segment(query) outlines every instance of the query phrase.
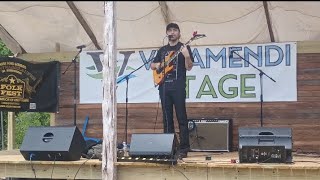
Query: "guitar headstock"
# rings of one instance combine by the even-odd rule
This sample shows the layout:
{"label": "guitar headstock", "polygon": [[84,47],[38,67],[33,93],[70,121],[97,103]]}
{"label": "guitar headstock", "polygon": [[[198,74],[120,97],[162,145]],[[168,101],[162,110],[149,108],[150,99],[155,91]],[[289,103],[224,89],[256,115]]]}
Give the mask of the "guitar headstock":
{"label": "guitar headstock", "polygon": [[195,37],[197,35],[197,31],[194,31],[193,33],[193,37]]}
{"label": "guitar headstock", "polygon": [[191,41],[205,37],[207,36],[204,34],[198,34],[197,31],[194,31],[193,33],[193,37],[190,39]]}

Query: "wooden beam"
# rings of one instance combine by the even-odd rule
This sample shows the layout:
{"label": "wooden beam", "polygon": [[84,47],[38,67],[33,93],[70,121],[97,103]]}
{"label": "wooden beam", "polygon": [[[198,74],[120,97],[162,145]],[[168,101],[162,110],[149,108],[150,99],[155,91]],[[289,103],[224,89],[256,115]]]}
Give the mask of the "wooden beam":
{"label": "wooden beam", "polygon": [[116,42],[116,32],[115,1],[106,1],[105,4],[104,34],[104,48],[103,71],[103,99],[102,103],[103,135],[102,162],[102,180],[115,180],[117,177],[117,168],[115,164],[117,161],[116,143],[117,141],[117,113],[116,90],[116,67],[117,63]]}
{"label": "wooden beam", "polygon": [[171,21],[170,16],[169,18],[168,7],[166,1],[158,1],[160,6],[161,6],[161,12],[163,17],[166,24],[169,24]]}
{"label": "wooden beam", "polygon": [[[50,115],[50,126],[55,126],[56,122],[55,124],[56,117],[56,114],[54,113],[49,113]],[[60,43],[56,42],[55,45],[56,52],[60,52]]]}
{"label": "wooden beam", "polygon": [[55,52],[60,52],[61,48],[60,50],[60,43],[57,43],[56,41],[55,46]]}
{"label": "wooden beam", "polygon": [[7,150],[13,150],[15,147],[15,123],[16,125],[15,120],[15,113],[13,112],[8,112],[8,128],[7,126],[8,130],[7,135],[8,135],[7,144]]}
{"label": "wooden beam", "polygon": [[268,8],[268,4],[267,1],[263,1],[264,10],[265,10],[266,19],[268,27],[270,37],[271,41],[271,42],[275,42],[274,36],[272,28],[271,19],[270,21],[270,16]]}
{"label": "wooden beam", "polygon": [[26,53],[26,52],[22,46],[10,35],[4,27],[0,24],[0,38],[4,43],[9,48],[13,54],[19,54]]}
{"label": "wooden beam", "polygon": [[74,58],[77,53],[78,52],[50,52],[46,53],[35,53],[21,54],[17,56],[19,58],[28,61],[45,62],[49,62],[54,60],[58,60],[61,62],[71,62],[73,58]]}
{"label": "wooden beam", "polygon": [[[319,179],[320,165],[319,167],[320,160],[316,154],[305,155],[298,153],[293,153],[294,163],[290,164],[284,163],[231,163],[230,159],[238,159],[238,152],[233,152],[220,153],[210,152],[190,152],[183,162],[178,162],[176,165],[156,163],[150,163],[146,161],[142,162],[133,162],[132,160],[127,162],[117,162],[116,165],[118,169],[117,175],[119,180],[158,180],[173,179],[182,180],[189,179],[194,180],[215,179],[263,179],[267,180],[271,179],[284,180],[299,180],[303,179],[314,180]],[[102,179],[101,174],[101,161],[94,159],[90,160],[83,158],[77,161],[29,161],[24,159],[18,149],[10,151],[0,151],[0,177],[23,178],[35,179],[35,173],[37,178],[42,179]],[[211,160],[206,160],[207,155],[214,158]]]}
{"label": "wooden beam", "polygon": [[93,180],[101,179],[101,162],[97,159],[91,159],[90,161],[86,161],[89,159],[81,158],[80,160],[74,161],[29,161],[24,159],[19,150],[20,149],[16,149],[11,151],[0,151],[0,177],[10,177],[14,179],[18,178],[39,179],[85,179],[83,180],[95,179]]}
{"label": "wooden beam", "polygon": [[4,120],[3,111],[0,111],[0,117],[1,121],[0,119],[1,127],[0,126],[1,130],[0,128],[1,133],[0,135],[1,137],[1,150],[4,150],[4,146],[5,148],[4,143]]}
{"label": "wooden beam", "polygon": [[297,43],[297,53],[320,53],[320,41],[300,41],[298,42]]}
{"label": "wooden beam", "polygon": [[73,2],[74,1],[66,1],[72,11],[84,29],[95,46],[98,50],[101,50],[101,48],[98,43],[94,34],[89,26],[83,17],[78,9]]}

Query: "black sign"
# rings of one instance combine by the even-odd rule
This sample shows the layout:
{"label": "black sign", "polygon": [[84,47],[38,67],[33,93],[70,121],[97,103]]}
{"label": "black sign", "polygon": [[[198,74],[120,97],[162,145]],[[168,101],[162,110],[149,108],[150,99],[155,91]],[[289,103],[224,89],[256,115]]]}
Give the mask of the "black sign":
{"label": "black sign", "polygon": [[17,111],[40,112],[57,112],[58,110],[59,85],[60,75],[60,62],[56,61],[41,63],[34,63],[28,62],[18,58],[2,57],[0,59],[0,110],[11,111],[15,112]]}

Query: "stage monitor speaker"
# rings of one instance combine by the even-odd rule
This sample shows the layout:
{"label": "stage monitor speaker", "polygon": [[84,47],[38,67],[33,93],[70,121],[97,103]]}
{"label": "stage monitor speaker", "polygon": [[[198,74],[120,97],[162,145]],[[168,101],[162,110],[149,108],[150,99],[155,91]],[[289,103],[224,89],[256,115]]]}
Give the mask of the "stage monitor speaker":
{"label": "stage monitor speaker", "polygon": [[291,128],[285,128],[263,127],[239,127],[239,162],[242,163],[292,163],[292,132]]}
{"label": "stage monitor speaker", "polygon": [[205,118],[201,118],[199,119],[188,119],[189,136],[190,146],[191,151],[225,151],[230,152],[232,148],[232,119],[225,119],[215,118],[211,119]]}
{"label": "stage monitor speaker", "polygon": [[79,160],[82,152],[85,148],[86,144],[82,135],[78,128],[75,126],[70,127],[64,126],[54,126],[50,127],[29,127],[21,146],[20,151],[23,156],[26,160],[33,160],[56,161],[72,161]]}
{"label": "stage monitor speaker", "polygon": [[132,134],[130,147],[129,154],[132,157],[147,157],[166,158],[173,159],[175,155],[176,151],[176,138],[174,133],[167,133],[163,134],[157,133],[150,133],[142,134],[144,133],[141,133],[137,134]]}

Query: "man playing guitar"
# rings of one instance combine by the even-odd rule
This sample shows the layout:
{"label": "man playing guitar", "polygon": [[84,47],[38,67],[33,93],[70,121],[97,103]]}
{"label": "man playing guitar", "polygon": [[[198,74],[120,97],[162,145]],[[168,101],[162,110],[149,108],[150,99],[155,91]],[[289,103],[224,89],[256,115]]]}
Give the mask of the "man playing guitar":
{"label": "man playing guitar", "polygon": [[[189,139],[188,123],[187,119],[186,106],[186,70],[192,70],[194,60],[192,54],[191,49],[189,45],[185,45],[179,41],[181,35],[179,26],[174,23],[169,23],[166,28],[166,33],[168,37],[168,44],[164,46],[159,49],[156,56],[154,60],[151,64],[151,68],[155,73],[153,74],[158,74],[159,76],[157,83],[162,106],[163,116],[163,125],[164,133],[175,133],[174,127],[173,114],[173,104],[175,107],[176,115],[179,125],[179,132],[180,130],[179,139],[180,143],[179,150],[179,159],[185,158],[190,148]],[[165,62],[169,62],[168,64]]]}

